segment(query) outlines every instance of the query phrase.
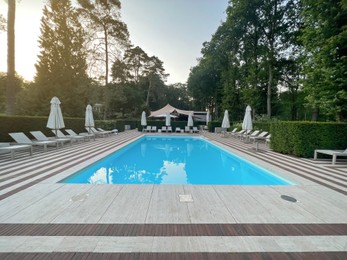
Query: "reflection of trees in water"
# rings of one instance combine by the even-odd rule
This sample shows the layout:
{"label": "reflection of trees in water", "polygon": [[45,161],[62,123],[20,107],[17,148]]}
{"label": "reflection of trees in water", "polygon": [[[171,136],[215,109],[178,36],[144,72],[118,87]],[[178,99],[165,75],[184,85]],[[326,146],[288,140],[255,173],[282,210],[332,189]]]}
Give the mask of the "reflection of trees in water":
{"label": "reflection of trees in water", "polygon": [[162,183],[165,184],[186,184],[187,182],[187,174],[185,168],[186,164],[182,162],[176,163],[172,161],[163,161],[163,167],[159,170],[162,174]]}
{"label": "reflection of trees in water", "polygon": [[112,184],[113,182],[112,172],[114,172],[110,169],[105,167],[102,167],[94,172],[94,173],[88,180],[89,183],[94,184]]}
{"label": "reflection of trees in water", "polygon": [[146,142],[141,142],[139,146],[129,150],[130,153],[125,156],[122,155],[117,157],[112,160],[107,161],[107,165],[105,165],[101,168],[96,170],[94,174],[89,179],[89,183],[102,184],[124,183],[135,184],[142,183],[140,184],[178,183],[177,179],[183,183],[187,183],[187,177],[186,168],[187,158],[193,156],[194,152],[194,145],[200,144],[198,140],[185,139],[185,141],[177,143],[171,141],[175,138],[169,138],[165,141],[155,138],[151,138],[151,140]]}
{"label": "reflection of trees in water", "polygon": [[155,171],[151,172],[144,169],[138,169],[136,165],[136,164],[132,165],[124,165],[116,167],[113,168],[114,171],[113,176],[117,183],[121,183],[138,184],[138,183],[145,184],[161,183],[162,177],[162,173],[160,172]]}

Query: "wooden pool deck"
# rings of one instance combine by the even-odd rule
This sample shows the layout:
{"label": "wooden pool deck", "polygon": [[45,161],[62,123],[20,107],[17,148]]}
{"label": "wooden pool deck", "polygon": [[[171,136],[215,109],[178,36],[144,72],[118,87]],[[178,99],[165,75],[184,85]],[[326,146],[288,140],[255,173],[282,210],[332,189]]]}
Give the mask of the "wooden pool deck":
{"label": "wooden pool deck", "polygon": [[[79,185],[62,184],[57,182],[91,163],[124,146],[144,134],[133,130],[111,136],[65,146],[59,149],[51,148],[46,152],[36,148],[32,157],[19,153],[13,162],[7,154],[0,154],[0,259],[186,259],[322,259],[347,259],[347,161],[339,159],[333,167],[330,160],[313,161],[275,153],[261,143],[257,152],[253,145],[232,137],[225,138],[218,134],[203,132],[203,136],[212,142],[295,183],[291,186],[237,186],[215,185]],[[284,200],[284,196],[295,198],[296,202]],[[192,200],[184,201],[180,195],[187,195]]]}

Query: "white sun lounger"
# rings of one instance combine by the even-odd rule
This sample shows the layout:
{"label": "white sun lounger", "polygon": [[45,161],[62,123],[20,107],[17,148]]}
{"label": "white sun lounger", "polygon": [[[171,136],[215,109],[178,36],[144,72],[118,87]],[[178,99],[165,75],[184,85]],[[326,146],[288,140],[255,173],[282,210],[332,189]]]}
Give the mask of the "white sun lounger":
{"label": "white sun lounger", "polygon": [[143,132],[151,132],[151,126],[147,126],[146,128],[143,128]]}
{"label": "white sun lounger", "polygon": [[76,136],[66,135],[62,132],[59,130],[52,130],[53,133],[56,134],[57,137],[60,138],[69,138],[76,141],[83,140],[84,140],[88,137],[82,136]]}
{"label": "white sun lounger", "polygon": [[347,149],[345,150],[322,150],[318,149],[314,151],[314,160],[317,160],[318,154],[318,153],[327,155],[331,155],[332,157],[332,165],[334,165],[336,164],[336,160],[338,156],[343,157],[347,157]]}
{"label": "white sun lounger", "polygon": [[39,146],[43,146],[45,152],[47,150],[47,146],[50,145],[55,145],[57,149],[58,147],[58,142],[54,141],[33,141],[28,138],[23,132],[17,132],[13,133],[9,133],[9,134],[18,144],[22,144]]}
{"label": "white sun lounger", "polygon": [[255,150],[258,151],[259,143],[260,142],[264,141],[266,144],[266,140],[267,138],[268,132],[264,131],[259,134],[259,135],[252,137],[249,138],[251,141],[252,139],[255,144]]}
{"label": "white sun lounger", "polygon": [[[113,133],[115,132],[111,131],[105,130],[101,128],[97,128],[98,131],[109,134],[110,135]],[[117,131],[118,133],[118,130]]]}
{"label": "white sun lounger", "polygon": [[62,147],[65,142],[70,142],[70,144],[72,144],[72,140],[69,138],[58,138],[50,139],[40,131],[30,131],[31,134],[39,141],[56,141],[62,145]]}
{"label": "white sun lounger", "polygon": [[11,155],[11,159],[12,161],[15,157],[15,152],[18,151],[25,150],[29,150],[29,153],[31,157],[33,153],[33,146],[31,145],[10,145],[10,143],[0,143],[0,153],[10,153]]}
{"label": "white sun lounger", "polygon": [[92,138],[95,140],[95,134],[83,133],[78,134],[71,129],[65,129],[65,130],[69,135],[69,137],[75,137],[77,138],[84,137],[84,139],[87,139],[87,137],[89,141],[91,137]]}
{"label": "white sun lounger", "polygon": [[88,132],[88,134],[91,134],[92,133],[96,135],[97,136],[105,137],[106,136],[111,134],[100,131],[97,130],[93,127],[86,127],[86,129]]}

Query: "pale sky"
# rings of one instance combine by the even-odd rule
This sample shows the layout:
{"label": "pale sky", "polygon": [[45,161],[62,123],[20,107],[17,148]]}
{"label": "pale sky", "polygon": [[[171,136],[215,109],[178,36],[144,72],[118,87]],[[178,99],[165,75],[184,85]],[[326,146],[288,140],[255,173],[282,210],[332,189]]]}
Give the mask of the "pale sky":
{"label": "pale sky", "polygon": [[[190,68],[197,64],[197,58],[201,57],[201,50],[203,42],[211,40],[212,34],[216,32],[217,28],[226,17],[225,11],[228,4],[228,0],[121,0],[122,6],[121,13],[123,21],[127,24],[132,44],[140,47],[150,56],[154,55],[163,61],[166,72],[170,74],[167,83],[186,83],[189,74]],[[16,19],[16,72],[28,80],[32,80],[36,72],[34,65],[37,61],[37,56],[39,52],[38,43],[38,38],[40,34],[40,20],[45,0],[22,0],[17,2]],[[6,32],[0,32],[0,71],[6,72],[7,51]],[[0,0],[0,11],[6,18],[7,14],[7,4]]]}

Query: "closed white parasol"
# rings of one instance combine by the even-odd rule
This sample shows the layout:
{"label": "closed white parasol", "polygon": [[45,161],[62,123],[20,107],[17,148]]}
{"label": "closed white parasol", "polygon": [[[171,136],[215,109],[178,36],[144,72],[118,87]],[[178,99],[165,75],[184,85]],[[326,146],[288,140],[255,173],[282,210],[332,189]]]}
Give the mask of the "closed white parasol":
{"label": "closed white parasol", "polygon": [[54,130],[57,132],[58,129],[61,129],[65,127],[65,126],[61,110],[60,105],[61,104],[60,100],[56,97],[55,96],[51,99],[50,104],[51,102],[51,108],[47,124],[47,128],[49,128]]}

